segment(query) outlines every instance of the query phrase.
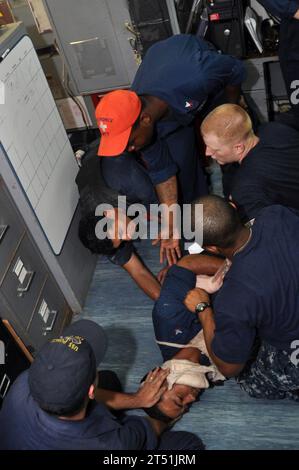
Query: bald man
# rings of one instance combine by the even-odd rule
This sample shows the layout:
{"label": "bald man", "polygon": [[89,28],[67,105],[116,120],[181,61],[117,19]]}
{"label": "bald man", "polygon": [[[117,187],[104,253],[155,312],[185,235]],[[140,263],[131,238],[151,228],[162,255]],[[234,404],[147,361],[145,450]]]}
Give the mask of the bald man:
{"label": "bald man", "polygon": [[214,109],[204,120],[201,127],[201,131],[206,147],[206,155],[217,161],[220,165],[233,164],[235,170],[227,191],[230,199],[235,203],[238,208],[242,221],[246,222],[255,218],[263,208],[274,204],[279,204],[299,209],[299,133],[293,128],[278,122],[270,122],[260,127],[257,136],[253,131],[251,119],[244,109],[237,105],[225,104]]}
{"label": "bald man", "polygon": [[[189,291],[184,302],[192,314],[196,313],[203,329],[204,337],[209,356],[220,372],[227,377],[238,376],[238,381],[243,389],[252,397],[274,399],[290,398],[299,401],[299,369],[296,359],[296,342],[299,337],[299,301],[298,294],[299,272],[299,248],[298,243],[299,221],[298,212],[280,205],[273,205],[262,210],[252,227],[245,227],[231,204],[219,197],[210,195],[195,201],[194,206],[202,204],[203,247],[212,254],[222,256],[230,260],[231,266],[224,279],[223,285],[211,303],[208,294],[200,288]],[[258,337],[261,343],[258,354],[255,342]],[[195,211],[193,211],[193,227],[195,223]]]}

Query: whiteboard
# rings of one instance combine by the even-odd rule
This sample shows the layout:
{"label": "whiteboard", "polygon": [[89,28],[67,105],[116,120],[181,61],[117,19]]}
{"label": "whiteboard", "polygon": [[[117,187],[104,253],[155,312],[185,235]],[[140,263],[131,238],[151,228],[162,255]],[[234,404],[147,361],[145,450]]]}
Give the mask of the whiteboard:
{"label": "whiteboard", "polygon": [[74,182],[78,169],[71,146],[45,76],[29,36],[24,36],[8,54],[0,64],[0,79],[4,84],[4,99],[0,107],[0,141],[5,151],[6,155],[55,254],[59,254],[65,238],[78,202],[78,194]]}

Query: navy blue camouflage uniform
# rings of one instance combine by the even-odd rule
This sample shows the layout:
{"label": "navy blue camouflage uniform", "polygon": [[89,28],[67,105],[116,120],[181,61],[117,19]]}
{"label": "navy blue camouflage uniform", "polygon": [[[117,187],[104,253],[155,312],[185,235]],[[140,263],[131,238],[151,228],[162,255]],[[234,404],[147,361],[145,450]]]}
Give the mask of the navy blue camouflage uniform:
{"label": "navy blue camouflage uniform", "polygon": [[276,348],[268,343],[263,342],[258,350],[258,354],[253,363],[245,367],[245,368],[239,376],[237,380],[241,388],[245,391],[252,397],[256,398],[277,399],[289,398],[299,402],[299,374],[296,350],[292,352]]}
{"label": "navy blue camouflage uniform", "polygon": [[234,256],[232,265],[213,303],[216,329],[211,347],[215,355],[225,362],[233,364],[247,364],[238,378],[239,385],[252,397],[274,399],[289,398],[298,400],[299,380],[299,369],[296,358],[296,346],[299,342],[299,249],[298,245],[299,219],[298,211],[277,205],[266,207],[261,211],[252,228],[252,237],[246,248]]}

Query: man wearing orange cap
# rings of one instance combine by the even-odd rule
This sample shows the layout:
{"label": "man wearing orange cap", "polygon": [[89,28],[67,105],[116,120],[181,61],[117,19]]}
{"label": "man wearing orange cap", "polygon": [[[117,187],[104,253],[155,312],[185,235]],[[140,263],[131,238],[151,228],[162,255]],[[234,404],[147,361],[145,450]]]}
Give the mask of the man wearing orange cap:
{"label": "man wearing orange cap", "polygon": [[[208,42],[191,35],[175,35],[152,46],[147,52],[133,82],[132,91],[118,90],[107,94],[99,103],[96,110],[96,116],[101,135],[101,141],[98,154],[104,157],[119,157],[103,159],[103,174],[108,185],[118,190],[115,174],[121,180],[124,175],[124,162],[128,156],[125,152],[141,152],[141,158],[155,188],[159,201],[169,206],[178,202],[189,203],[197,197],[207,193],[207,185],[199,156],[193,123],[196,113],[205,114],[211,107],[224,101],[238,102],[241,82],[244,78],[244,69],[241,62],[230,56],[218,54]],[[166,254],[169,263],[175,262],[180,255],[179,240],[175,240],[173,223],[170,217],[170,239],[162,239],[160,253],[161,261]]]}

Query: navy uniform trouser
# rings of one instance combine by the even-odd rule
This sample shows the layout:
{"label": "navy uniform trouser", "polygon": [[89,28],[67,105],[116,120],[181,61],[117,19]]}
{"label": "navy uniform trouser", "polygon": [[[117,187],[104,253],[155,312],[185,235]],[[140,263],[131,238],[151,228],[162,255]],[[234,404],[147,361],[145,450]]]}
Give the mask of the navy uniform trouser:
{"label": "navy uniform trouser", "polygon": [[255,398],[278,399],[288,398],[299,402],[299,364],[297,364],[296,351],[291,352],[278,349],[268,343],[262,342],[257,354],[256,359],[250,364],[246,366],[237,379],[237,381],[243,390],[247,392],[250,396]]}

